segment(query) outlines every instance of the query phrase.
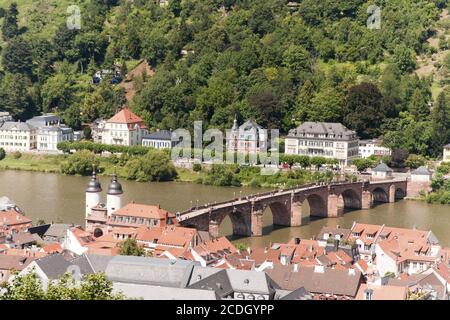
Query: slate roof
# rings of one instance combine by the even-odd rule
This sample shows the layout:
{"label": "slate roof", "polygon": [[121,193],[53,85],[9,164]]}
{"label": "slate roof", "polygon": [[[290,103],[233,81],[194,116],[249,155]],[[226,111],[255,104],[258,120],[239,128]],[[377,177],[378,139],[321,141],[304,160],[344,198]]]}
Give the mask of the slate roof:
{"label": "slate roof", "polygon": [[227,269],[225,270],[221,270],[210,275],[205,278],[190,285],[189,288],[215,291],[218,297],[223,298],[236,292],[241,292],[265,295],[273,295],[278,286],[266,273],[257,271],[243,270]]}
{"label": "slate roof", "polygon": [[86,256],[87,255],[82,255],[80,256],[75,258],[71,260],[70,259],[70,263],[79,267],[80,269],[81,274],[91,274],[96,273],[89,260]]}
{"label": "slate roof", "polygon": [[312,298],[309,292],[303,287],[302,287],[293,291],[281,290],[277,290],[275,296],[275,300],[311,300]]}
{"label": "slate roof", "polygon": [[208,277],[221,271],[223,269],[214,268],[210,267],[194,266],[187,286],[190,286]]}
{"label": "slate roof", "polygon": [[351,296],[351,297],[355,297],[359,287],[361,279],[361,272],[355,271],[355,275],[350,275],[348,270],[338,270],[325,267],[323,272],[316,272],[314,267],[305,267],[299,268],[297,272],[292,272],[292,266],[277,266],[276,268],[266,270],[267,274],[284,290],[295,290],[303,286],[308,291],[314,293],[322,293]]}
{"label": "slate roof", "polygon": [[152,140],[160,140],[171,141],[172,137],[172,132],[168,130],[159,130],[161,131],[154,132],[144,136],[143,139]]}
{"label": "slate roof", "polygon": [[102,255],[90,254],[85,254],[86,257],[89,262],[95,273],[101,272],[105,272],[108,264],[111,259],[112,261],[113,256]]}
{"label": "slate roof", "polygon": [[331,139],[338,140],[350,140],[356,137],[356,132],[351,130],[350,130],[340,123],[315,122],[308,122],[303,123],[298,127],[289,131],[288,137],[301,137],[305,134],[323,134],[327,135],[332,134],[335,136]]}
{"label": "slate roof", "polygon": [[420,175],[432,175],[432,172],[425,166],[420,166],[420,167],[412,171],[411,174]]}
{"label": "slate roof", "polygon": [[0,130],[8,130],[27,131],[31,131],[36,129],[35,127],[27,123],[21,122],[17,122],[7,121],[0,125]]}
{"label": "slate roof", "polygon": [[211,275],[189,286],[188,288],[193,289],[206,290],[213,291],[221,299],[233,294],[234,291],[227,273],[227,270],[222,269],[218,272]]}
{"label": "slate roof", "polygon": [[105,271],[106,275],[111,281],[118,282],[141,284],[183,288],[186,287],[189,281],[194,266],[200,263],[183,260],[174,260],[154,258],[126,256],[114,256],[109,262]]}
{"label": "slate roof", "polygon": [[390,172],[394,171],[390,168],[384,163],[381,163],[376,166],[376,167],[372,169],[372,171],[377,172]]}
{"label": "slate roof", "polygon": [[35,260],[35,262],[39,267],[45,274],[49,279],[58,279],[63,275],[70,270],[71,263],[64,259],[64,257],[60,254],[52,254],[54,255],[49,255],[45,257]]}
{"label": "slate roof", "polygon": [[122,292],[127,298],[149,300],[217,300],[217,297],[214,291],[190,289],[168,287],[164,287],[148,285],[124,283],[115,282],[113,285],[113,290],[115,293]]}
{"label": "slate roof", "polygon": [[73,224],[63,224],[58,223],[50,225],[50,226],[44,234],[44,237],[49,237],[64,238],[66,235],[66,231],[71,228],[76,226]]}

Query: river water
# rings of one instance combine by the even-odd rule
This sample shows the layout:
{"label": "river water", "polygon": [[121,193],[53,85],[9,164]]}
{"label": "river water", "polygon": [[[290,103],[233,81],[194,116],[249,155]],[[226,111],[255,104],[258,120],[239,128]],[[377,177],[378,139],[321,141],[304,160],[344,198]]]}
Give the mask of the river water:
{"label": "river water", "polygon": [[[376,224],[385,224],[389,226],[432,230],[438,238],[443,246],[450,246],[450,205],[432,205],[419,201],[403,200],[392,204],[381,204],[370,210],[362,210],[346,212],[343,217],[331,219],[309,219],[308,209],[304,210],[303,225],[299,227],[287,228],[272,227],[272,216],[269,209],[264,215],[264,226],[263,237],[232,239],[236,242],[241,242],[255,246],[267,246],[272,242],[287,242],[293,237],[310,238],[318,233],[323,226],[333,226],[350,227],[354,221]],[[85,187],[90,177],[66,176],[62,175],[31,172],[6,170],[0,172],[0,196],[7,196],[25,211],[26,215],[35,222],[39,219],[43,219],[47,222],[55,222],[74,223],[84,225]],[[160,204],[163,208],[174,212],[183,210],[197,204],[202,204],[223,201],[239,195],[248,195],[266,190],[245,187],[239,188],[206,186],[190,183],[169,182],[165,183],[142,183],[121,180],[124,190],[124,203],[133,202],[147,204]],[[221,234],[229,236],[232,232],[231,221],[227,217],[222,224],[220,230]],[[100,177],[106,200],[106,190],[109,183],[109,177]]]}

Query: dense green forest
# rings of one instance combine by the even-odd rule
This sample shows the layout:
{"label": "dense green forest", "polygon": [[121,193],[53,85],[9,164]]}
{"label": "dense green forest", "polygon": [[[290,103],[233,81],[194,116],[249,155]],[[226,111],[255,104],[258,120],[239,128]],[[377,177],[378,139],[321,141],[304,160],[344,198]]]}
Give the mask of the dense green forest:
{"label": "dense green forest", "polygon": [[[18,119],[25,120],[33,115],[50,111],[62,114],[67,124],[76,128],[99,117],[108,117],[127,102],[122,88],[105,80],[100,84],[91,84],[92,77],[96,71],[121,65],[123,74],[142,59],[148,61],[155,75],[133,79],[136,96],[129,103],[131,108],[142,117],[152,129],[191,128],[194,120],[203,120],[205,127],[230,128],[235,116],[241,121],[251,117],[264,127],[281,129],[282,134],[305,120],[341,122],[358,133],[362,139],[383,136],[387,146],[423,156],[439,157],[443,145],[450,142],[449,88],[444,78],[439,83],[432,77],[420,77],[414,72],[418,67],[418,57],[428,57],[450,46],[446,37],[439,38],[439,48],[432,47],[427,39],[434,36],[441,12],[447,8],[447,0],[298,0],[298,7],[287,6],[288,0],[169,0],[169,6],[160,7],[157,0],[82,0],[70,2],[81,7],[81,29],[69,30],[65,24],[67,1],[40,0],[36,1],[0,1],[2,52],[0,83],[0,109],[9,111]],[[381,29],[367,28],[368,9],[372,4],[381,7]],[[450,58],[444,61],[441,69],[450,71]]]}

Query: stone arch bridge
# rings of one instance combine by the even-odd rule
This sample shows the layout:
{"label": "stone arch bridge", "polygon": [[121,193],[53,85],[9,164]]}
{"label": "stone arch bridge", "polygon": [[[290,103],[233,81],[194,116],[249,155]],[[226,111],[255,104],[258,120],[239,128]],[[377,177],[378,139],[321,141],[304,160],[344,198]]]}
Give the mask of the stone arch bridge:
{"label": "stone arch bridge", "polygon": [[263,224],[262,219],[265,210],[268,206],[272,212],[274,225],[289,226],[300,226],[302,219],[302,207],[306,200],[310,204],[310,216],[321,217],[338,217],[343,215],[346,209],[369,209],[377,202],[389,203],[405,197],[407,189],[407,180],[389,180],[387,181],[344,182],[325,185],[308,185],[287,189],[277,190],[234,199],[228,201],[196,207],[177,214],[177,219],[181,226],[193,227],[199,230],[208,231],[214,236],[218,236],[220,225],[226,216],[230,217],[233,227],[233,234],[239,236],[261,236]]}

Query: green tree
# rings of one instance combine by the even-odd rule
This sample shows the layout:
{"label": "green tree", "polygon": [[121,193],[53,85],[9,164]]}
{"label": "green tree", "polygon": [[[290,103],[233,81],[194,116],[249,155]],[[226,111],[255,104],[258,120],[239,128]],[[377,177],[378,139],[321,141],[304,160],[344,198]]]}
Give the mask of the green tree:
{"label": "green tree", "polygon": [[393,57],[393,62],[396,63],[401,72],[404,73],[412,71],[415,68],[416,64],[415,59],[413,53],[405,44],[401,44],[396,47],[394,51]]}
{"label": "green tree", "polygon": [[18,18],[19,13],[17,8],[17,4],[12,2],[8,10],[5,10],[4,19],[2,27],[2,35],[4,40],[8,41],[13,38],[19,35]]}
{"label": "green tree", "polygon": [[344,124],[351,129],[355,130],[361,138],[377,138],[380,134],[380,127],[384,119],[392,115],[394,107],[382,95],[378,88],[374,84],[368,83],[362,83],[352,87],[349,90],[344,107]]}
{"label": "green tree", "polygon": [[0,148],[0,161],[4,159],[6,157],[6,153],[4,149],[2,148]]}
{"label": "green tree", "polygon": [[442,152],[442,148],[450,139],[450,123],[449,108],[447,104],[447,100],[445,95],[442,91],[437,98],[437,100],[433,108],[431,115],[432,139],[432,147],[434,155],[438,155]]}
{"label": "green tree", "polygon": [[430,113],[430,109],[428,103],[423,95],[422,91],[418,88],[416,88],[411,98],[408,109],[416,121],[425,121]]}
{"label": "green tree", "polygon": [[10,40],[4,49],[2,59],[2,63],[4,67],[8,72],[15,73],[19,73],[31,76],[32,72],[33,63],[32,58],[32,48],[28,40],[23,39],[22,37],[18,37]]}
{"label": "green tree", "polygon": [[142,246],[139,245],[135,239],[129,238],[120,243],[120,249],[119,253],[120,255],[131,256],[143,256],[145,252]]}

